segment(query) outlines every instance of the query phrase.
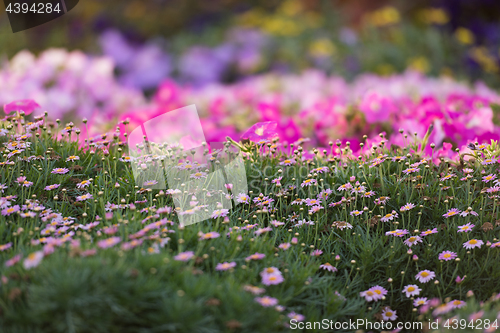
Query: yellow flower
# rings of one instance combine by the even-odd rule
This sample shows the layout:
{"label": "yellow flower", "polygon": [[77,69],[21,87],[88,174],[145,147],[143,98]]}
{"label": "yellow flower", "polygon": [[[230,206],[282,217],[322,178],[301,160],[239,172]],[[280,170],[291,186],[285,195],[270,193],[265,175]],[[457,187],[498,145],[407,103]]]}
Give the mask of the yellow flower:
{"label": "yellow flower", "polygon": [[436,24],[441,25],[445,24],[449,22],[449,17],[446,11],[443,10],[439,8],[425,8],[427,9],[422,9],[417,15],[420,20],[427,24]]}
{"label": "yellow flower", "polygon": [[318,39],[312,42],[309,46],[309,53],[313,56],[319,57],[323,57],[330,56],[334,54],[336,50],[335,46],[330,40],[326,38],[321,38],[323,39]]}
{"label": "yellow flower", "polygon": [[282,13],[287,16],[294,16],[300,13],[302,9],[302,6],[300,2],[296,0],[289,0],[284,2],[283,2],[278,11]]}
{"label": "yellow flower", "polygon": [[387,6],[382,8],[371,13],[367,14],[367,21],[373,25],[378,26],[385,26],[394,24],[400,22],[400,13],[395,7],[391,6]]}
{"label": "yellow flower", "polygon": [[465,45],[469,45],[474,43],[475,38],[472,32],[466,28],[460,27],[455,32],[455,36],[457,40],[461,43]]}
{"label": "yellow flower", "polygon": [[409,59],[408,63],[408,67],[414,70],[424,73],[428,72],[430,68],[430,66],[429,62],[426,57],[422,56],[421,56]]}

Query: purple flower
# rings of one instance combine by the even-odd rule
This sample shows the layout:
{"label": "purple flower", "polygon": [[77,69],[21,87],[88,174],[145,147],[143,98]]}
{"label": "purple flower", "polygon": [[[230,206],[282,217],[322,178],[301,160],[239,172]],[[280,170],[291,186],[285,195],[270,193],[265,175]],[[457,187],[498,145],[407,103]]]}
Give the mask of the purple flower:
{"label": "purple flower", "polygon": [[120,243],[121,239],[120,237],[112,237],[110,238],[98,241],[98,247],[104,249],[109,248],[116,245],[116,244]]}
{"label": "purple flower", "polygon": [[444,252],[440,253],[438,259],[441,260],[447,261],[455,259],[457,256],[457,254],[453,252],[449,251],[442,251]]}
{"label": "purple flower", "polygon": [[65,174],[69,172],[69,169],[65,168],[57,168],[51,171],[52,174]]}
{"label": "purple flower", "polygon": [[223,263],[218,263],[216,267],[216,270],[219,271],[223,271],[228,270],[237,266],[236,262],[225,262]]}
{"label": "purple flower", "polygon": [[194,252],[192,251],[185,251],[187,252],[182,252],[175,256],[174,259],[174,260],[179,261],[187,261],[193,257],[194,256]]}

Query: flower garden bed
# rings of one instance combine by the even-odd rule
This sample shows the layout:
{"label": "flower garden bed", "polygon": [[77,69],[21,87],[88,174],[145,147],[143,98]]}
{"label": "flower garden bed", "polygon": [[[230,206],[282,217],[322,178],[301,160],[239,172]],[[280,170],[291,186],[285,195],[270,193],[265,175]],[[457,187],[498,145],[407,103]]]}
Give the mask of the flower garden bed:
{"label": "flower garden bed", "polygon": [[[79,131],[75,127],[44,123],[46,117],[42,116],[22,126],[13,117],[2,124],[0,167],[1,190],[0,241],[1,274],[0,297],[0,331],[67,332],[278,332],[326,319],[331,324],[362,319],[373,322],[388,321],[396,327],[397,322],[422,322],[424,326],[441,317],[441,331],[448,317],[482,320],[483,331],[494,331],[483,324],[489,319],[493,328],[500,308],[497,295],[500,291],[498,199],[499,186],[497,176],[500,151],[497,143],[470,145],[451,160],[424,149],[430,142],[417,140],[401,147],[386,148],[383,134],[380,143],[360,156],[353,155],[350,147],[340,144],[324,150],[309,150],[299,145],[284,145],[272,135],[257,144],[251,141],[225,143],[243,148],[249,193],[231,193],[240,203],[230,210],[217,209],[209,220],[186,226],[179,224],[172,198],[179,189],[155,190],[135,183],[123,140],[109,136],[82,148],[79,144]],[[211,165],[200,165],[185,159],[178,166],[188,174],[209,172]]]}

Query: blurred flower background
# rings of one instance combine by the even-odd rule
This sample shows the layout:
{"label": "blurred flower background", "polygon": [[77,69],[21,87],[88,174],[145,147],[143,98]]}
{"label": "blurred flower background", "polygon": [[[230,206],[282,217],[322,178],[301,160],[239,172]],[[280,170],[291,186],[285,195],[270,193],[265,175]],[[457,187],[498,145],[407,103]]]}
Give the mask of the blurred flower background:
{"label": "blurred flower background", "polygon": [[190,104],[196,104],[203,117],[203,124],[207,140],[219,140],[227,135],[236,138],[257,121],[277,121],[281,140],[293,142],[307,137],[314,145],[326,147],[331,140],[349,141],[354,147],[366,135],[374,140],[384,131],[392,144],[401,145],[402,136],[391,135],[401,129],[411,135],[415,132],[423,136],[431,124],[434,128],[430,140],[440,147],[446,141],[456,148],[476,140],[499,139],[499,95],[495,92],[500,86],[500,3],[493,0],[423,0],[419,1],[385,0],[323,0],[249,1],[219,0],[207,2],[169,0],[145,1],[133,0],[109,1],[87,0],[63,17],[30,30],[14,34],[10,33],[6,14],[0,20],[2,61],[0,65],[0,103],[4,104],[17,99],[34,99],[54,117],[79,123],[83,117],[89,119],[92,135],[108,131],[124,120],[139,122],[150,116]]}

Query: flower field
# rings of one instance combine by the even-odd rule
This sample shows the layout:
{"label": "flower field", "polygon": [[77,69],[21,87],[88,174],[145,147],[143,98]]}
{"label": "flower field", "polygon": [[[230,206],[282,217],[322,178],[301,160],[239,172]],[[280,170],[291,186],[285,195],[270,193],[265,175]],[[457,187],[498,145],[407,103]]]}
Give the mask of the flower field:
{"label": "flower field", "polygon": [[[210,1],[210,5],[186,1],[87,0],[53,22],[22,32],[0,34],[3,56],[0,61],[0,211],[0,332],[131,332],[249,332],[500,332],[500,120],[498,6],[491,1],[441,1],[439,6],[427,2],[379,1]],[[0,20],[0,30],[9,22]]]}
{"label": "flower field", "polygon": [[[469,147],[455,163],[443,159],[438,164],[414,143],[395,149],[388,149],[382,140],[378,147],[360,158],[350,158],[350,147],[339,144],[340,154],[305,149],[300,145],[282,145],[271,128],[250,136],[252,140],[242,146],[230,139],[225,145],[238,145],[243,149],[249,193],[229,193],[239,204],[231,210],[215,209],[208,221],[186,226],[179,224],[173,199],[180,189],[160,190],[147,189],[155,182],[144,182],[142,187],[136,186],[131,171],[131,161],[123,151],[124,143],[115,137],[80,148],[75,127],[71,127],[56,139],[53,134],[61,125],[49,126],[43,115],[28,124],[24,120],[14,116],[2,131],[1,187],[2,191],[1,212],[2,252],[1,318],[3,331],[41,330],[55,332],[111,331],[134,332],[139,328],[151,331],[285,331],[300,322],[326,319],[336,322],[366,318],[373,321],[427,322],[436,318],[445,319],[457,314],[468,320],[472,317],[495,324],[499,307],[495,299],[478,304],[497,294],[500,279],[497,211],[499,186],[497,176],[499,148],[496,143]],[[179,163],[178,170],[190,174],[201,173],[204,178],[212,166],[185,159]],[[205,154],[217,160],[217,150]],[[204,209],[194,201],[193,211]]]}

